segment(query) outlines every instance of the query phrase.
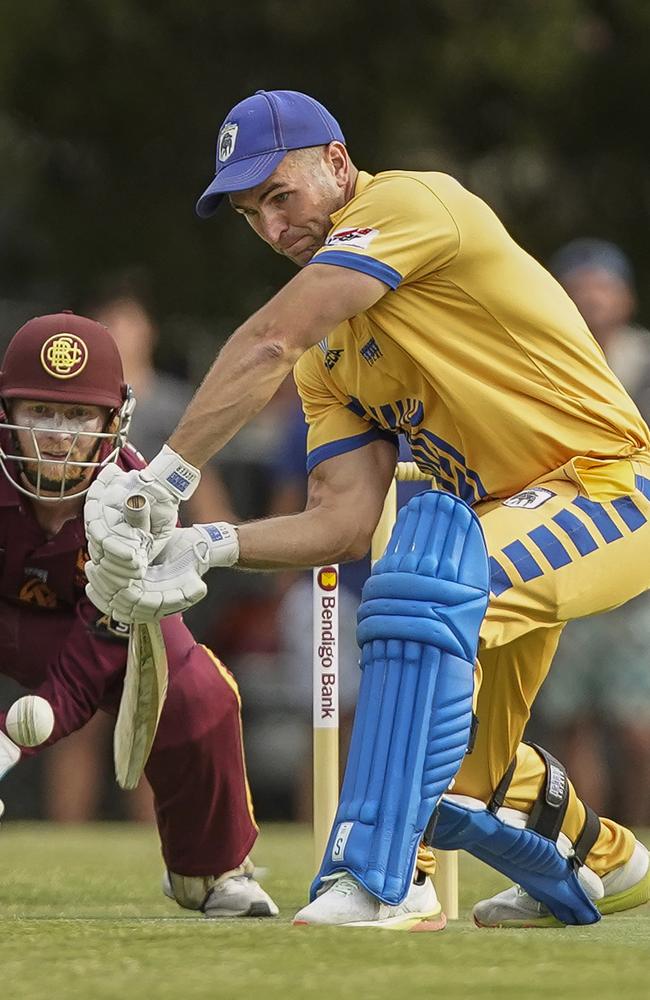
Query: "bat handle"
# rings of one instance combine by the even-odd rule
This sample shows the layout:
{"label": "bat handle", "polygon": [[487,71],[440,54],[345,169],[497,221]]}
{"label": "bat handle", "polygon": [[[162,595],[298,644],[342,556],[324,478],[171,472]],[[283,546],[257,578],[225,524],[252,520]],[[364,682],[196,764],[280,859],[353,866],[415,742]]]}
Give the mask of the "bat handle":
{"label": "bat handle", "polygon": [[144,495],[140,493],[134,493],[127,497],[123,506],[123,510],[125,521],[131,526],[146,531],[150,531],[150,504],[148,498]]}

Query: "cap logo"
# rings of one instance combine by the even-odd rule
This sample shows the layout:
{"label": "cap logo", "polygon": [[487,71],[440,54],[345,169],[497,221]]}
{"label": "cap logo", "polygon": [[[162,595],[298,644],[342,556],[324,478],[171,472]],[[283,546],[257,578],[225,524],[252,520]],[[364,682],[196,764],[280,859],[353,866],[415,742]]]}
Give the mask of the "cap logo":
{"label": "cap logo", "polygon": [[226,122],[220,131],[217,144],[219,162],[226,162],[234,151],[238,132],[238,124],[231,122]]}
{"label": "cap logo", "polygon": [[81,373],[85,367],[88,359],[88,350],[83,340],[78,336],[67,333],[53,335],[45,341],[41,350],[40,357],[41,363],[46,372],[56,378],[66,379],[74,377]]}

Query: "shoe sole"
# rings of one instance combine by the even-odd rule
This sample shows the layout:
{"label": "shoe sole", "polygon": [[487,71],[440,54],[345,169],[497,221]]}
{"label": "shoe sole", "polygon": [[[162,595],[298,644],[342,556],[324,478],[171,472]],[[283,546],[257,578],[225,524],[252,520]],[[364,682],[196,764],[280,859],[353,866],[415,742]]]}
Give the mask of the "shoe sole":
{"label": "shoe sole", "polygon": [[211,912],[205,912],[206,919],[224,919],[247,918],[269,918],[278,916],[278,912],[273,912],[265,902],[254,902],[246,911],[221,911],[215,910]]}
{"label": "shoe sole", "polygon": [[[596,907],[603,916],[635,908],[650,902],[650,867],[644,878],[628,889],[612,895],[604,897],[595,903]],[[568,926],[549,914],[544,917],[534,918],[527,920],[506,920],[493,924],[483,924],[474,916],[474,924],[480,928],[563,928]]]}
{"label": "shoe sole", "polygon": [[643,879],[628,889],[604,898],[596,903],[601,914],[606,915],[637,907],[650,902],[650,866]]}
{"label": "shoe sole", "polygon": [[429,914],[417,914],[397,916],[380,921],[368,921],[350,922],[342,924],[320,924],[313,922],[301,920],[292,921],[292,926],[317,927],[324,927],[328,926],[352,928],[367,928],[377,930],[416,932],[435,932],[443,930],[446,926],[448,920],[443,912]]}

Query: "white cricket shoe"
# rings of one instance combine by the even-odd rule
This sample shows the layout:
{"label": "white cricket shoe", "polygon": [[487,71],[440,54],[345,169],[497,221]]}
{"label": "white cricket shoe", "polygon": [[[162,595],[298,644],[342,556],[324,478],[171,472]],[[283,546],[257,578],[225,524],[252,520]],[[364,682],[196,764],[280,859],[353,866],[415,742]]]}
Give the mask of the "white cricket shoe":
{"label": "white cricket shoe", "polygon": [[217,878],[183,877],[167,871],[163,877],[162,887],[165,895],[174,900],[182,907],[203,912],[208,919],[228,919],[240,917],[276,917],[279,912],[277,905],[253,877],[251,863],[247,860],[242,866]]}
{"label": "white cricket shoe", "polygon": [[334,925],[348,927],[365,927],[379,929],[414,931],[438,931],[445,927],[446,921],[432,883],[428,877],[420,884],[412,883],[408,895],[402,903],[394,906],[385,904],[370,893],[351,875],[343,873],[330,881],[315,900],[300,910],[293,920],[293,925]]}
{"label": "white cricket shoe", "polygon": [[[600,912],[604,915],[636,907],[650,900],[650,860],[647,849],[637,841],[632,855],[628,862],[599,879],[586,867],[580,868],[578,874],[581,884]],[[477,927],[561,927],[565,925],[550,913],[547,907],[535,899],[519,886],[513,886],[490,898],[479,902],[473,908],[473,917]]]}

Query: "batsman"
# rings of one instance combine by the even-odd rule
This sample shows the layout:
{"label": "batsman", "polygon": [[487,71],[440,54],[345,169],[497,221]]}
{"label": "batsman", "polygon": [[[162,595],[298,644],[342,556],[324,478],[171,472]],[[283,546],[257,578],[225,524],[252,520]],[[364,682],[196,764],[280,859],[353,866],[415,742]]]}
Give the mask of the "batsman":
{"label": "batsman", "polygon": [[[475,922],[491,927],[587,924],[649,900],[648,852],[627,828],[594,814],[578,797],[561,763],[543,748],[521,742],[532,702],[547,674],[565,622],[623,604],[650,584],[650,434],[571,301],[547,271],[515,242],[489,207],[448,175],[395,169],[372,175],[353,166],[339,123],[307,94],[262,90],[230,109],[217,136],[216,175],[196,206],[200,217],[212,216],[224,199],[273,250],[289,258],[300,271],[228,340],[169,442],[146,469],[130,471],[108,466],[92,484],[85,510],[91,555],[88,595],[120,621],[150,621],[184,609],[206,591],[201,576],[210,565],[280,570],[357,558],[367,551],[395,470],[398,435],[406,435],[417,464],[440,488],[417,495],[400,513],[387,548],[364,587],[358,618],[362,681],[339,807],[322,865],[296,923],[438,931],[445,923],[429,876],[435,863],[431,848],[464,849],[510,877],[513,887],[474,907]],[[201,466],[261,409],[293,368],[308,422],[308,501],[304,512],[256,523],[176,528],[178,504],[194,490]],[[123,502],[131,492],[145,492],[152,507],[152,540],[124,524]]]}
{"label": "batsman", "polygon": [[[97,472],[111,462],[124,471],[142,468],[145,460],[126,441],[135,400],[124,380],[119,352],[106,327],[70,312],[32,318],[12,337],[0,371],[0,394],[3,410],[0,428],[0,556],[2,568],[0,587],[0,670],[51,705],[55,728],[42,746],[47,747],[83,726],[99,709],[124,719],[123,695],[129,628],[98,612],[85,595],[87,555],[82,510],[87,490]],[[277,907],[253,877],[249,853],[257,835],[243,757],[239,696],[234,678],[208,648],[198,645],[178,614],[161,623],[169,675],[166,698],[145,771],[153,790],[157,822],[166,869],[162,890],[182,906],[215,918],[277,915]],[[6,714],[0,711],[0,778],[27,753],[6,734]]]}

